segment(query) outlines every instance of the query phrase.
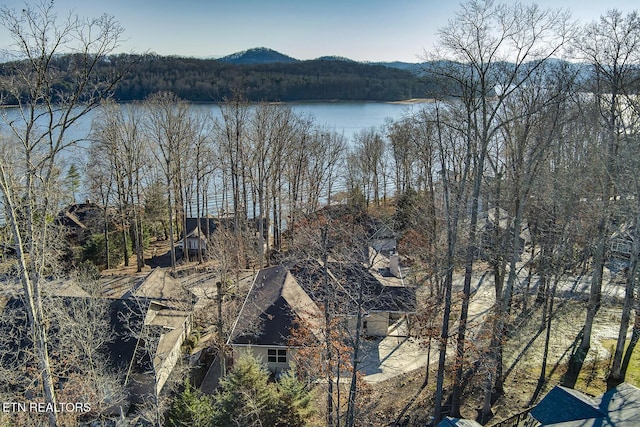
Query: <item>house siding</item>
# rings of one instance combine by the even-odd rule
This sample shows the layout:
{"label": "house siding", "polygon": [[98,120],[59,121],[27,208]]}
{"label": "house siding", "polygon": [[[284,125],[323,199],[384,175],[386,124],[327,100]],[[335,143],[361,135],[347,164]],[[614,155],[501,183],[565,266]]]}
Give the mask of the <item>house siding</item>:
{"label": "house siding", "polygon": [[363,318],[366,323],[366,328],[364,331],[365,335],[383,337],[388,334],[389,322],[389,313],[371,313]]}
{"label": "house siding", "polygon": [[[362,334],[366,336],[383,337],[388,336],[389,324],[389,312],[372,312],[362,317],[363,325]],[[356,320],[356,316],[349,316],[346,320],[346,326],[351,333],[355,333],[357,324]]]}
{"label": "house siding", "polygon": [[[295,354],[295,349],[289,347],[279,346],[271,346],[233,345],[233,359],[236,360],[243,354],[248,353],[265,365],[270,372],[277,374],[287,371],[290,367],[290,363]],[[287,363],[271,362],[268,361],[268,349],[285,350],[287,351],[286,357]]]}

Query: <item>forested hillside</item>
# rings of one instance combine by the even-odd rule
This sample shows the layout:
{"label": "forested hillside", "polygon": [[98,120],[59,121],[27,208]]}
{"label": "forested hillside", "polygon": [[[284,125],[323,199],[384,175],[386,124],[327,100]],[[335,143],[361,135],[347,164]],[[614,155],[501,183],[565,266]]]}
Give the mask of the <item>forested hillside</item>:
{"label": "forested hillside", "polygon": [[[315,60],[290,63],[235,64],[218,60],[177,57],[165,57],[154,55],[118,55],[110,57],[99,64],[97,78],[104,80],[122,67],[129,71],[115,88],[115,99],[122,102],[144,99],[150,95],[159,92],[171,92],[184,100],[196,102],[217,102],[239,95],[250,101],[349,100],[394,101],[427,96],[433,93],[435,87],[424,79],[419,78],[410,72],[378,65],[371,65],[341,60]],[[72,56],[61,56],[53,59],[52,64],[60,71],[60,88],[64,89],[70,76],[66,74],[75,60]],[[5,75],[11,72],[13,64],[2,64],[0,73]]]}

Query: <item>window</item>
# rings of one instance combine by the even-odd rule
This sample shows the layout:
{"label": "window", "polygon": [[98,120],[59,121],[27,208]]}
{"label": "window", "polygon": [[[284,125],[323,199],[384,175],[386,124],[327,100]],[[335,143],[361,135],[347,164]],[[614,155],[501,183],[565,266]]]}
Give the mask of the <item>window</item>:
{"label": "window", "polygon": [[268,349],[268,362],[271,363],[287,363],[287,354],[286,356],[287,350],[285,349]]}
{"label": "window", "polygon": [[613,251],[616,252],[628,255],[632,254],[631,253],[631,244],[627,242],[613,242],[611,246]]}

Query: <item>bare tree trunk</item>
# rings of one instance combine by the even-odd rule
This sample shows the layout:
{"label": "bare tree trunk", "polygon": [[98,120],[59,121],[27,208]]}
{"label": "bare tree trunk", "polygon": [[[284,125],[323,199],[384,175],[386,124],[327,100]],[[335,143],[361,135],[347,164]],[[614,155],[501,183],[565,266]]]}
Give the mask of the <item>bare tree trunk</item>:
{"label": "bare tree trunk", "polygon": [[[538,379],[538,383],[534,395],[535,398],[542,389],[546,380],[546,370],[549,351],[549,347],[553,314],[553,309],[555,296],[559,279],[557,275],[556,275],[553,286],[547,296],[547,300],[545,302],[545,306],[547,306],[546,313],[546,317],[544,326],[546,330],[543,354],[541,365],[541,371]],[[532,401],[531,404],[533,404],[533,397]]]}
{"label": "bare tree trunk", "polygon": [[[458,330],[456,356],[455,365],[456,369],[456,373],[452,391],[451,416],[460,418],[460,409],[464,363],[466,334],[469,303],[471,292],[471,283],[475,253],[477,246],[476,240],[480,190],[483,171],[483,167],[486,149],[481,150],[474,181],[473,192],[471,204],[471,215],[469,229],[469,239],[465,262],[465,270],[461,308]],[[499,227],[499,218],[497,218],[495,227]],[[497,245],[498,241],[493,243]]]}
{"label": "bare tree trunk", "polygon": [[[173,210],[171,194],[171,180],[168,174],[167,177],[167,210],[169,221],[169,246],[171,263],[171,267],[172,271],[175,271],[176,265],[176,259],[175,248],[174,235],[173,214]],[[167,161],[167,168],[169,168],[168,163]]]}
{"label": "bare tree trunk", "polygon": [[632,330],[632,336],[627,347],[621,366],[621,376],[624,378],[626,374],[630,361],[632,355],[637,344],[640,339],[640,309],[638,306],[638,297],[636,297],[635,318],[634,324]]}
{"label": "bare tree trunk", "polygon": [[360,350],[360,343],[362,331],[362,323],[364,288],[364,279],[361,275],[360,280],[357,301],[356,330],[355,332],[352,362],[352,366],[351,379],[348,398],[347,413],[346,425],[349,427],[353,427],[355,424],[355,416],[357,392],[357,385],[358,379],[357,377],[359,364]]}
{"label": "bare tree trunk", "polygon": [[108,208],[105,200],[105,204],[103,209],[104,215],[104,245],[106,265],[106,269],[110,269],[110,265],[109,242],[109,225]]}
{"label": "bare tree trunk", "polygon": [[631,312],[634,301],[634,293],[638,264],[638,258],[640,254],[640,211],[634,220],[633,228],[631,250],[629,264],[626,273],[626,277],[625,296],[619,331],[611,371],[607,379],[607,388],[612,389],[624,381],[625,377],[622,370],[622,361],[630,319]]}
{"label": "bare tree trunk", "polygon": [[[27,255],[23,251],[24,246],[18,225],[19,221],[11,195],[5,189],[6,183],[4,170],[2,170],[2,183],[5,202],[5,210],[8,215],[15,241],[16,253],[18,260],[19,272],[25,295],[28,316],[34,339],[40,366],[40,375],[46,403],[56,408],[56,397],[48,351],[48,342],[46,329],[39,283],[39,277],[38,273],[33,281],[30,276],[27,261]],[[48,411],[49,425],[55,427],[57,423],[57,411]]]}
{"label": "bare tree trunk", "polygon": [[328,366],[327,371],[327,389],[326,406],[327,404],[326,421],[328,427],[333,427],[333,384],[332,367],[333,355],[331,339],[332,325],[330,313],[329,278],[327,263],[328,259],[328,230],[326,225],[321,229],[322,249],[322,268],[324,293],[325,297],[324,303],[325,355],[326,362]]}
{"label": "bare tree trunk", "polygon": [[594,268],[591,283],[590,294],[584,326],[582,339],[580,344],[574,353],[570,357],[567,370],[562,382],[563,386],[573,388],[575,385],[587,354],[590,348],[591,333],[595,317],[600,307],[602,281],[603,279],[604,257],[604,252],[606,237],[605,232],[606,228],[605,223],[607,222],[603,215],[598,228],[598,241],[594,257]]}

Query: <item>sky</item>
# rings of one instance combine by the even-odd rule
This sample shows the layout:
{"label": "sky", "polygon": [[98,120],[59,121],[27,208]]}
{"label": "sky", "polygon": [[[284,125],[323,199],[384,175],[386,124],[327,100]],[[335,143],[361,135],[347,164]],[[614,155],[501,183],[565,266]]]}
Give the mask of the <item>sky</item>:
{"label": "sky", "polygon": [[[256,47],[267,47],[301,60],[333,55],[360,61],[392,61],[421,62],[437,41],[436,31],[444,26],[459,8],[460,2],[455,0],[176,0],[54,0],[55,8],[62,17],[72,10],[81,17],[97,17],[105,13],[113,16],[126,29],[118,51],[134,53],[153,52],[162,55],[206,57],[219,57]],[[592,22],[612,7],[627,13],[639,7],[637,1],[622,0],[607,2],[600,0],[537,0],[538,5],[544,8],[564,8],[571,11],[573,17],[581,22]],[[2,5],[19,10],[25,6],[25,0],[3,0]],[[5,48],[9,42],[7,34],[0,29],[0,48]]]}

